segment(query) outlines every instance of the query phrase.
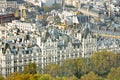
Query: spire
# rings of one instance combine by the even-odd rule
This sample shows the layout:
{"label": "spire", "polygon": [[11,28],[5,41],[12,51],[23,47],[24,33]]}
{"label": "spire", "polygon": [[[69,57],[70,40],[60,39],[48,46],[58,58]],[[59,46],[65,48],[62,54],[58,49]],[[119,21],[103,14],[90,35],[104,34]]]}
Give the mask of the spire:
{"label": "spire", "polygon": [[24,8],[22,16],[24,18],[26,18],[26,10]]}
{"label": "spire", "polygon": [[64,12],[65,9],[65,5],[63,0],[61,0],[62,2],[62,6]]}
{"label": "spire", "polygon": [[25,21],[25,19],[27,15],[26,14],[26,7],[24,6],[20,6],[19,8],[21,12],[20,11],[20,15],[21,19],[20,18],[21,21]]}
{"label": "spire", "polygon": [[19,16],[19,12],[20,11],[16,10],[14,15],[17,19]]}

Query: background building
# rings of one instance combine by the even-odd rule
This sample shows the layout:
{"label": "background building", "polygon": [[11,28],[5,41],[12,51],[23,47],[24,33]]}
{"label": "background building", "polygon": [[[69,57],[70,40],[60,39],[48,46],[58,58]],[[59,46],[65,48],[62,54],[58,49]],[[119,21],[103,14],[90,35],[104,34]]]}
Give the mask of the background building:
{"label": "background building", "polygon": [[[40,57],[41,54],[40,49],[37,45],[35,45],[33,40],[31,38],[30,41],[26,38],[22,36],[22,37],[15,36],[14,38],[10,39],[5,42],[2,42],[0,53],[0,66],[1,70],[0,68],[1,71],[0,71],[3,76],[5,77],[14,72],[22,72],[24,70],[24,66],[29,63],[31,62],[35,62],[38,67],[40,61],[38,61]],[[31,45],[28,45],[29,44]]]}
{"label": "background building", "polygon": [[43,6],[52,6],[50,5],[55,4],[56,0],[42,0]]}
{"label": "background building", "polygon": [[7,3],[6,0],[0,0],[0,12],[4,12],[7,7]]}
{"label": "background building", "polygon": [[64,3],[67,5],[73,5],[73,0],[64,0]]}
{"label": "background building", "polygon": [[[7,31],[7,28],[2,26],[0,26],[0,40],[5,39],[7,34],[6,35]],[[2,44],[1,42],[0,44]]]}
{"label": "background building", "polygon": [[26,0],[24,1],[29,2],[33,4],[33,5],[37,5],[41,7],[44,6],[53,6],[51,5],[56,3],[56,0]]}
{"label": "background building", "polygon": [[7,0],[7,8],[17,8],[18,7],[17,0]]}
{"label": "background building", "polygon": [[7,26],[8,29],[19,28],[20,30],[29,31],[35,31],[37,28],[36,24],[32,23],[23,22],[19,21],[12,21],[12,23],[8,23]]}

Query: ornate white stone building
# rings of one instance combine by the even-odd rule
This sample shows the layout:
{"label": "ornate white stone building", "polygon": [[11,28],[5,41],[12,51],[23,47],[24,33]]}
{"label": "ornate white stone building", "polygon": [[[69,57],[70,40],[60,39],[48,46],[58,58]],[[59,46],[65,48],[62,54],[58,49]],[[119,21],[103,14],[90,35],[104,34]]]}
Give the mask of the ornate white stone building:
{"label": "ornate white stone building", "polygon": [[37,44],[41,49],[42,59],[42,63],[41,61],[42,65],[43,63],[42,68],[47,64],[52,63],[60,64],[61,61],[69,58],[75,59],[79,57],[90,57],[93,53],[93,52],[97,50],[97,39],[93,34],[88,28],[85,28],[82,32],[77,34],[78,38],[71,37],[68,35],[66,35],[70,33],[66,32],[68,33],[64,33],[56,29],[49,30],[45,30],[40,33],[42,35],[37,36]]}
{"label": "ornate white stone building", "polygon": [[0,0],[0,12],[4,12],[7,7],[7,1],[5,0]]}
{"label": "ornate white stone building", "polygon": [[24,1],[29,2],[33,4],[41,7],[44,6],[53,6],[51,5],[55,4],[56,0],[26,0]]}
{"label": "ornate white stone building", "polygon": [[13,39],[5,39],[5,41],[0,41],[3,43],[0,46],[0,74],[4,76],[5,77],[14,72],[22,72],[24,68],[24,66],[30,62],[35,62],[37,66],[40,64],[40,61],[39,61],[41,57],[40,58],[41,52],[41,51],[39,47],[35,44],[35,40],[29,35],[28,34],[26,35],[22,36],[24,35],[18,36],[17,34],[16,36],[12,35],[15,36],[11,38]]}
{"label": "ornate white stone building", "polygon": [[30,23],[18,21],[14,20],[16,21],[12,21],[12,24],[11,22],[6,25],[8,29],[19,28],[20,30],[27,31],[36,31],[37,29],[37,27],[35,23]]}
{"label": "ornate white stone building", "polygon": [[[120,40],[113,40],[114,43],[107,45],[106,46],[106,42],[104,43],[105,42],[100,39],[98,40],[98,38],[90,31],[89,26],[87,23],[83,29],[74,31],[70,30],[66,30],[66,31],[55,28],[49,29],[51,28],[36,31],[32,30],[31,32],[29,29],[27,33],[21,33],[19,25],[17,24],[18,27],[14,30],[13,30],[9,33],[6,34],[9,36],[11,36],[4,40],[6,41],[1,41],[0,50],[0,70],[1,74],[5,77],[11,73],[18,71],[21,72],[24,70],[24,66],[28,63],[31,62],[35,62],[37,66],[41,67],[43,70],[46,65],[51,63],[60,64],[62,60],[64,60],[70,58],[75,59],[81,57],[89,57],[96,51],[100,51],[104,49],[108,49],[112,51],[120,51]],[[99,41],[100,40],[101,41],[99,45],[98,43]],[[27,27],[29,26],[24,25]],[[23,24],[22,28],[24,26]],[[103,43],[104,45],[101,44]],[[19,27],[19,31],[18,29]],[[24,28],[23,30],[25,30]]]}

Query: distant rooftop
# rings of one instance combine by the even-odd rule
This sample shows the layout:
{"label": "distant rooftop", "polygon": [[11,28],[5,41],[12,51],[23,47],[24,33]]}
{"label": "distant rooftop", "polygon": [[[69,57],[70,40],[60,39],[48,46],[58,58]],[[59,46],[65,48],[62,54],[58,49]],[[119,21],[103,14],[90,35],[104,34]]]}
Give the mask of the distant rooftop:
{"label": "distant rooftop", "polygon": [[0,26],[0,30],[7,30],[7,28],[2,26]]}
{"label": "distant rooftop", "polygon": [[18,1],[16,0],[6,0],[9,1]]}
{"label": "distant rooftop", "polygon": [[17,3],[21,3],[20,4],[25,2],[23,1],[25,0],[17,0]]}

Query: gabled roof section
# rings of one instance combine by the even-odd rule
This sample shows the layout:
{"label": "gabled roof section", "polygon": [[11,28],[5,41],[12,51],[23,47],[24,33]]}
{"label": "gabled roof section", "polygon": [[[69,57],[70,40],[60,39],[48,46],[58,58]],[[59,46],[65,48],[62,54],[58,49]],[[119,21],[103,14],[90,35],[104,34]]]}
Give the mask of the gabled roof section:
{"label": "gabled roof section", "polygon": [[50,34],[46,29],[43,33],[42,31],[42,40],[41,38],[42,42],[46,42],[48,38],[49,36],[50,38]]}
{"label": "gabled roof section", "polygon": [[88,23],[86,23],[83,29],[82,34],[82,38],[86,39],[89,33],[91,35],[93,39],[94,35],[93,34],[90,30],[90,24]]}
{"label": "gabled roof section", "polygon": [[57,29],[53,29],[53,30],[49,32],[48,30],[44,30],[42,33],[41,38],[42,42],[46,42],[49,37],[51,37],[49,38],[53,41],[56,41],[59,37],[59,31],[58,33]]}
{"label": "gabled roof section", "polygon": [[17,0],[17,3],[21,4],[25,3],[24,0]]}
{"label": "gabled roof section", "polygon": [[5,43],[3,48],[2,49],[2,53],[5,54],[7,49],[9,49],[11,52],[10,44],[9,43]]}

